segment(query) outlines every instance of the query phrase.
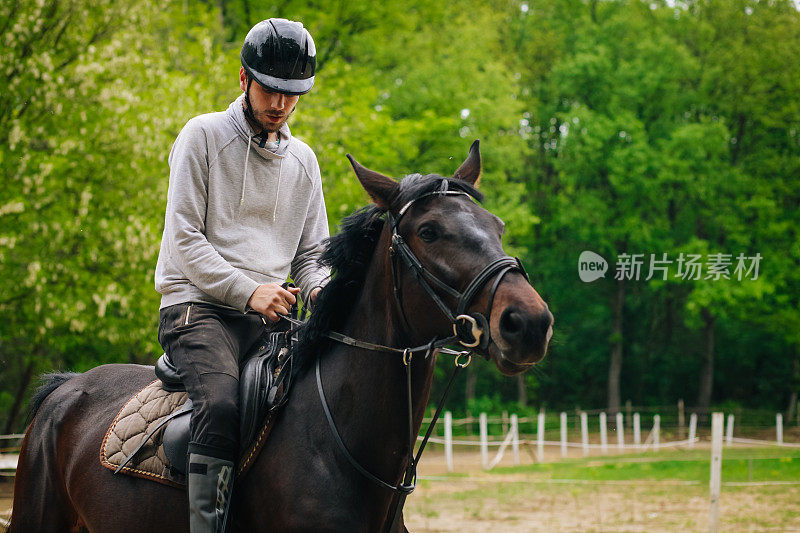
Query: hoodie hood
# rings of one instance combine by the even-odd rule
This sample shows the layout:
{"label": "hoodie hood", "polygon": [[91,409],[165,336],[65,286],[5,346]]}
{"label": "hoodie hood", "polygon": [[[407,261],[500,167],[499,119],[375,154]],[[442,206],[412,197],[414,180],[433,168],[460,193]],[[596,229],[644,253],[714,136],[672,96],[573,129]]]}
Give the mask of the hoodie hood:
{"label": "hoodie hood", "polygon": [[244,93],[230,104],[226,112],[234,128],[241,138],[250,144],[252,149],[262,157],[269,159],[281,158],[285,156],[292,139],[291,131],[285,122],[277,132],[280,139],[280,142],[276,151],[272,151],[264,147],[259,146],[257,139],[257,134],[253,129],[247,120],[244,113]]}
{"label": "hoodie hood", "polygon": [[284,123],[277,132],[280,140],[277,149],[273,150],[260,146],[257,140],[257,135],[245,117],[243,106],[244,102],[244,93],[229,105],[227,113],[231,120],[238,135],[248,142],[244,161],[239,205],[243,205],[247,191],[248,169],[250,155],[253,150],[264,159],[280,159],[276,190],[273,209],[273,220],[277,213],[278,199],[280,194],[281,176],[283,161],[292,139],[288,124]]}

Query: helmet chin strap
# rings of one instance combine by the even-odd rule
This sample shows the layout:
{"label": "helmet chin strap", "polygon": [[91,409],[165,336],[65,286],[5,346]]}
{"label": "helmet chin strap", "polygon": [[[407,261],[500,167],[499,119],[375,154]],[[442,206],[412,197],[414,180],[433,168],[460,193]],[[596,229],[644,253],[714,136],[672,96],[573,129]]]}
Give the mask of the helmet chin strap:
{"label": "helmet chin strap", "polygon": [[256,124],[259,124],[253,112],[252,107],[249,96],[250,89],[252,78],[248,74],[247,79],[247,84],[245,92],[245,105],[244,112],[246,117]]}
{"label": "helmet chin strap", "polygon": [[[245,92],[245,100],[244,113],[247,119],[261,128],[261,132],[256,135],[259,139],[257,143],[262,149],[267,141],[268,142],[269,131],[261,124],[255,116],[249,96],[251,83],[253,78],[248,75],[247,78],[247,84]],[[296,104],[292,109],[289,115],[293,114],[296,108]],[[276,135],[278,130],[275,130]]]}
{"label": "helmet chin strap", "polygon": [[256,136],[258,139],[257,143],[262,149],[268,140],[269,132],[262,126],[255,116],[252,107],[249,96],[250,88],[253,79],[249,74],[245,94],[245,105],[244,112],[246,117],[254,124],[255,124],[262,129]]}

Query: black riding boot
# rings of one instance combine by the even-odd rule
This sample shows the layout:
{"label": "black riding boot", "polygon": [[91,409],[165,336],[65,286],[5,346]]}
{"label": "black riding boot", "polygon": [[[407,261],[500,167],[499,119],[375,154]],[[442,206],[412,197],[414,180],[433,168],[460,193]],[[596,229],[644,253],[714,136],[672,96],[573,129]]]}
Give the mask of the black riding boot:
{"label": "black riding boot", "polygon": [[189,457],[188,489],[191,533],[225,533],[229,512],[233,479],[233,462],[203,455],[191,453]]}

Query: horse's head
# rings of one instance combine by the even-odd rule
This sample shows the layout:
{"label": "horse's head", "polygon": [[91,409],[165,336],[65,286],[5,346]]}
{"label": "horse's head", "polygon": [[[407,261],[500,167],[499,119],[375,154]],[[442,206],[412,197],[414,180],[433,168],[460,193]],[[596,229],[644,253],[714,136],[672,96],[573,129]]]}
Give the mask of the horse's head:
{"label": "horse's head", "polygon": [[530,284],[520,265],[503,251],[501,239],[505,223],[477,203],[481,195],[475,188],[481,169],[478,141],[474,141],[468,157],[450,179],[435,175],[411,175],[399,182],[362,166],[350,158],[360,182],[377,205],[389,213],[384,238],[392,240],[387,246],[391,255],[385,259],[392,266],[398,313],[416,342],[426,342],[435,337],[442,338],[457,332],[464,345],[476,344],[475,350],[493,360],[502,373],[512,375],[525,371],[544,357],[552,331],[553,318],[546,304]]}

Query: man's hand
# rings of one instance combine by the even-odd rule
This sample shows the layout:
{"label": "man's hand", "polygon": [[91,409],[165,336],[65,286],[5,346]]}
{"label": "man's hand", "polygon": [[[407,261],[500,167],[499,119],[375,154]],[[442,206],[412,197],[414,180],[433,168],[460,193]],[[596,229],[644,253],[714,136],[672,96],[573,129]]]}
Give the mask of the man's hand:
{"label": "man's hand", "polygon": [[314,289],[313,289],[311,293],[310,294],[309,299],[312,304],[314,303],[321,289],[322,288],[318,287]]}
{"label": "man's hand", "polygon": [[301,290],[295,287],[283,288],[278,283],[266,283],[258,286],[248,301],[248,306],[263,315],[272,322],[277,322],[279,318],[278,314],[288,315],[291,307],[296,301],[295,295]]}

